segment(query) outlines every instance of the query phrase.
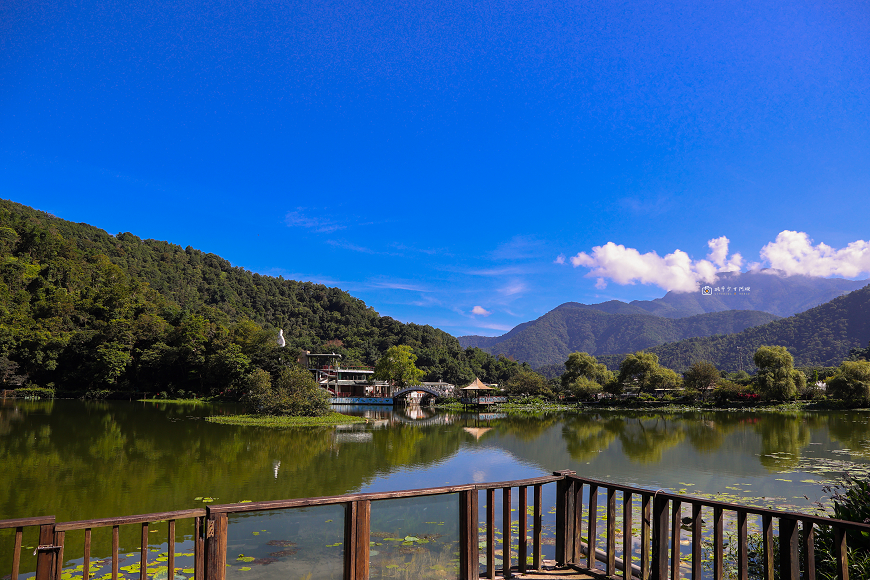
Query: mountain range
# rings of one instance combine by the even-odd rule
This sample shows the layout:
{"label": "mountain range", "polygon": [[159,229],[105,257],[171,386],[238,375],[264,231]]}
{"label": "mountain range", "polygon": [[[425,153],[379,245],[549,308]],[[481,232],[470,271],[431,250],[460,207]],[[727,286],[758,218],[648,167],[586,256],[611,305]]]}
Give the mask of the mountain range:
{"label": "mountain range", "polygon": [[862,287],[868,282],[805,276],[786,276],[774,269],[746,273],[721,273],[716,283],[709,286],[708,292],[684,293],[668,292],[664,297],[650,301],[621,302],[616,300],[590,305],[573,302],[563,304],[535,320],[519,325],[504,335],[496,337],[462,336],[458,340],[463,347],[475,346],[495,355],[502,354],[530,364],[534,368],[562,364],[571,352],[584,351],[597,356],[628,353],[686,339],[695,339],[736,333],[805,311]]}

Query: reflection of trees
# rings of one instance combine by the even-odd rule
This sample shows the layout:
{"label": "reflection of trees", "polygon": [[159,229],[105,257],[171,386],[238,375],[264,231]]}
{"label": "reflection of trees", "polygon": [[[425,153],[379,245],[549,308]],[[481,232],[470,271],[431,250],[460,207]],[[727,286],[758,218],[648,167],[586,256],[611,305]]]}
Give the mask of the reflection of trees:
{"label": "reflection of trees", "polygon": [[663,451],[675,446],[685,438],[685,431],[680,423],[663,416],[651,418],[641,417],[626,420],[625,425],[619,436],[623,451],[628,458],[644,463],[660,462]]}
{"label": "reflection of trees", "polygon": [[603,418],[597,415],[579,414],[571,416],[564,421],[562,429],[562,436],[566,444],[567,450],[571,457],[577,461],[584,461],[598,454],[600,450],[607,449],[623,428],[625,422],[620,418]]}
{"label": "reflection of trees", "polygon": [[683,416],[687,440],[696,451],[703,453],[711,453],[719,449],[723,443],[726,436],[736,429],[741,423],[742,417],[732,413],[718,412],[714,413],[690,413]]}
{"label": "reflection of trees", "polygon": [[870,417],[866,413],[848,412],[838,412],[822,415],[826,421],[830,437],[840,443],[844,447],[849,449],[852,455],[870,459]]}
{"label": "reflection of trees", "polygon": [[550,413],[541,415],[513,415],[508,418],[487,422],[485,426],[492,426],[499,433],[513,436],[522,441],[533,441],[564,418],[558,414]]}
{"label": "reflection of trees", "polygon": [[754,424],[754,428],[761,439],[761,453],[760,462],[768,471],[775,472],[793,469],[799,464],[801,450],[809,443],[811,431],[808,421],[812,419],[808,414],[774,413],[765,413],[760,421]]}

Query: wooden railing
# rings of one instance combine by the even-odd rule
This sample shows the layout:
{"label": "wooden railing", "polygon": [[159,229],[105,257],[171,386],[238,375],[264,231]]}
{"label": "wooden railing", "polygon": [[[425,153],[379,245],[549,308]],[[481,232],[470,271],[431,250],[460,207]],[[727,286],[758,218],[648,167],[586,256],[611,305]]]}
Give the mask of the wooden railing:
{"label": "wooden railing", "polygon": [[[30,526],[39,527],[35,580],[61,580],[66,531],[84,530],[83,580],[89,580],[92,529],[112,528],[112,580],[117,580],[119,572],[119,527],[126,525],[141,525],[139,580],[147,580],[149,527],[162,521],[167,523],[168,541],[167,578],[172,579],[175,567],[176,520],[193,519],[194,580],[226,580],[229,515],[333,505],[344,506],[343,563],[345,580],[369,579],[372,503],[386,500],[454,494],[458,496],[460,580],[496,578],[496,491],[501,490],[502,575],[506,578],[542,567],[543,485],[555,482],[555,556],[557,563],[581,569],[600,569],[609,576],[661,580],[689,577],[699,580],[703,577],[704,542],[712,552],[712,578],[724,579],[724,514],[733,512],[736,523],[736,576],[748,580],[750,559],[747,517],[761,517],[762,554],[753,556],[753,564],[761,564],[764,579],[773,580],[775,567],[781,580],[816,579],[815,530],[825,525],[833,529],[836,572],[839,579],[848,580],[847,531],[870,533],[870,525],[716,501],[579,477],[573,471],[559,471],[550,476],[494,483],[469,484],[422,489],[210,506],[200,509],[62,523],[56,523],[54,516],[0,521],[0,529],[15,529],[11,580],[18,580],[23,529]],[[683,504],[690,506],[689,527],[691,557],[688,570],[681,570]],[[485,570],[480,569],[479,517],[478,494],[485,493]],[[517,504],[516,566],[511,555],[514,496]],[[621,552],[617,543],[617,494],[622,502]],[[701,523],[706,511],[713,524],[705,531]],[[599,497],[603,493],[603,517],[599,517]],[[775,543],[780,545],[778,563],[774,561]],[[599,548],[600,534],[605,536],[603,549]],[[633,531],[633,522],[640,523],[639,532]],[[774,534],[774,519],[778,525],[778,539]],[[636,552],[639,564],[632,563]]]}
{"label": "wooden railing", "polygon": [[[688,573],[693,580],[702,578],[705,535],[712,551],[712,578],[716,580],[724,579],[724,515],[732,511],[736,519],[736,577],[740,580],[748,580],[750,559],[747,517],[760,517],[762,553],[754,555],[754,562],[765,580],[773,580],[776,572],[781,580],[816,580],[816,528],[829,527],[833,530],[835,573],[840,580],[848,580],[847,531],[870,534],[870,525],[824,517],[754,507],[623,485],[580,477],[572,472],[563,472],[567,476],[559,483],[557,493],[557,562],[593,570],[597,569],[599,560],[604,566],[603,573],[614,577],[619,570],[626,580],[635,577],[656,580],[681,579],[681,533],[685,524],[689,529],[691,558]],[[639,497],[640,527],[639,566],[632,564],[635,534],[632,529],[634,520],[633,497]],[[622,558],[617,558],[617,491],[622,495]],[[712,511],[712,532],[704,532],[703,508]],[[606,531],[605,550],[597,549],[597,535],[602,523]],[[598,520],[598,497],[604,491],[604,523]],[[683,504],[691,507],[690,515],[683,517]],[[774,536],[774,519],[777,523],[778,537]],[[584,511],[586,515],[585,535],[582,524]]]}

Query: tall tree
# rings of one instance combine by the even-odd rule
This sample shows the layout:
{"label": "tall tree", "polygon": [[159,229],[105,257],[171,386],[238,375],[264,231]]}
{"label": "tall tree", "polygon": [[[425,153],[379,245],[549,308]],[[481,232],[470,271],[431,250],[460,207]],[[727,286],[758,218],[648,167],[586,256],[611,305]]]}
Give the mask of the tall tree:
{"label": "tall tree", "polygon": [[388,381],[393,385],[402,388],[413,385],[419,384],[424,374],[415,365],[417,358],[410,346],[402,345],[397,345],[389,348],[383,357],[379,359],[375,367],[374,379]]}
{"label": "tall tree", "polygon": [[704,396],[708,391],[714,387],[721,377],[721,374],[713,364],[707,361],[696,361],[691,366],[683,375],[684,381],[684,386],[689,390]]}
{"label": "tall tree", "polygon": [[769,399],[778,400],[784,400],[793,399],[797,393],[798,389],[803,389],[806,385],[806,379],[802,373],[794,369],[794,358],[784,346],[760,346],[754,354],[754,361],[759,370],[756,377],[760,394]]}
{"label": "tall tree", "polygon": [[603,390],[604,386],[613,381],[613,374],[604,364],[598,363],[595,357],[585,352],[575,352],[570,354],[565,363],[565,371],[561,377],[561,383],[562,389],[581,399],[590,399]]}
{"label": "tall tree", "polygon": [[844,361],[834,377],[828,381],[828,393],[832,396],[857,405],[865,405],[870,403],[870,361]]}
{"label": "tall tree", "polygon": [[658,389],[673,389],[680,385],[680,377],[672,370],[659,365],[657,355],[641,351],[627,355],[620,365],[620,374],[610,388],[611,392],[620,393],[625,389],[635,387],[641,392],[650,393]]}

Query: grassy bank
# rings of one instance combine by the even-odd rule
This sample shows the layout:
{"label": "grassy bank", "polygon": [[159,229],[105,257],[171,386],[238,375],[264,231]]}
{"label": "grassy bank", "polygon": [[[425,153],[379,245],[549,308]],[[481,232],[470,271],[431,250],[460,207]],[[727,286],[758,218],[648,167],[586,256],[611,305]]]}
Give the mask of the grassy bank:
{"label": "grassy bank", "polygon": [[330,426],[334,425],[367,422],[364,418],[345,415],[337,412],[332,412],[326,415],[318,417],[253,415],[238,415],[212,416],[206,417],[206,421],[222,424],[248,426],[254,426],[275,428],[321,426]]}

